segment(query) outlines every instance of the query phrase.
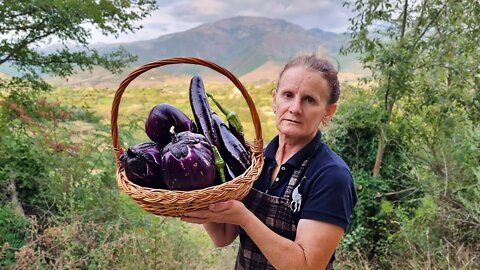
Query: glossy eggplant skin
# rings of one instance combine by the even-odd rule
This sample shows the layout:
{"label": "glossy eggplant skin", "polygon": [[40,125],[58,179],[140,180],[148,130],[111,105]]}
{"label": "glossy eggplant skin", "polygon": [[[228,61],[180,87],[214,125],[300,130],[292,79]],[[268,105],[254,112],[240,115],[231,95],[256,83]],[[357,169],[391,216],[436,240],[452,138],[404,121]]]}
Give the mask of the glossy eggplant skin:
{"label": "glossy eggplant skin", "polygon": [[183,112],[174,106],[166,103],[161,103],[153,107],[145,123],[145,129],[146,133],[151,140],[157,143],[160,147],[164,147],[170,142],[171,138],[169,131],[172,126],[176,127],[175,128],[175,132],[190,131],[196,130],[194,122],[189,119]]}
{"label": "glossy eggplant skin", "polygon": [[241,142],[244,147],[245,145],[245,141],[243,133],[243,127],[239,119],[237,114],[234,112],[229,110],[225,107],[212,95],[208,93],[206,93],[209,98],[214,102],[217,107],[225,116],[227,118],[228,126],[233,135]]}
{"label": "glossy eggplant skin", "polygon": [[186,131],[175,135],[171,142],[163,149],[161,156],[161,175],[168,189],[173,190],[182,190],[186,191],[204,188],[212,185],[215,177],[215,164],[213,152],[210,145],[203,135]]}
{"label": "glossy eggplant skin", "polygon": [[209,143],[218,148],[220,145],[218,136],[216,132],[213,127],[213,123],[211,111],[205,91],[203,81],[200,76],[193,76],[190,83],[189,94],[190,102],[191,106],[198,132],[204,135]]}
{"label": "glossy eggplant skin", "polygon": [[228,166],[229,166],[235,177],[241,174],[249,167],[251,163],[250,156],[248,152],[244,146],[232,133],[227,126],[217,114],[212,113],[213,126],[215,131],[218,135],[220,141],[220,145],[219,149],[220,153]]}
{"label": "glossy eggplant skin", "polygon": [[246,142],[243,134],[238,131],[235,127],[230,124],[228,126],[229,130],[241,143],[244,147],[245,149],[246,147]]}

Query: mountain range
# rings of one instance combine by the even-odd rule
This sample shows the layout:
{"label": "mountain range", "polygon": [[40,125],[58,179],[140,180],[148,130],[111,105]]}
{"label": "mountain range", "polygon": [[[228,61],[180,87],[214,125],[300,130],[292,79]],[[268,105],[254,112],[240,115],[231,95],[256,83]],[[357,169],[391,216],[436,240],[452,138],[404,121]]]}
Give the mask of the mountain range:
{"label": "mountain range", "polygon": [[[122,74],[113,75],[103,70],[96,70],[93,74],[79,73],[67,79],[70,84],[84,85],[105,85],[111,83],[117,83],[129,72],[140,65],[163,58],[182,56],[198,57],[210,60],[226,68],[241,79],[249,81],[276,79],[278,72],[286,61],[292,57],[301,53],[315,53],[330,58],[335,66],[339,66],[339,72],[356,73],[360,70],[358,63],[353,56],[344,56],[339,54],[340,48],[348,43],[348,35],[324,31],[318,28],[308,29],[281,19],[273,19],[261,17],[252,17],[242,16],[225,19],[213,23],[205,24],[185,31],[165,35],[152,39],[127,43],[105,44],[95,44],[91,46],[102,52],[108,52],[121,47],[134,54],[138,55],[138,60],[132,67]],[[139,80],[146,80],[172,74],[191,74],[196,73],[214,76],[218,73],[210,72],[207,68],[191,65],[176,65],[149,71],[148,78],[139,76]],[[53,83],[62,83],[61,79],[54,79]]]}

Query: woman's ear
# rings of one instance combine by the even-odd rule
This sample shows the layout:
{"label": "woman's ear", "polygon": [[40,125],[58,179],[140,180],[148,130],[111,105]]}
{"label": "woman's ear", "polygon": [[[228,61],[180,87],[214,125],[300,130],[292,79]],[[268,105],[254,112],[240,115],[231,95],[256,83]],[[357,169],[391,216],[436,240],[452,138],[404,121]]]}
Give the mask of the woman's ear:
{"label": "woman's ear", "polygon": [[272,92],[272,107],[275,114],[276,112],[275,98],[276,96],[276,89],[273,89]]}
{"label": "woman's ear", "polygon": [[327,125],[331,120],[336,111],[337,107],[337,104],[335,103],[333,104],[331,104],[327,105],[325,116],[323,117],[322,122],[325,125]]}

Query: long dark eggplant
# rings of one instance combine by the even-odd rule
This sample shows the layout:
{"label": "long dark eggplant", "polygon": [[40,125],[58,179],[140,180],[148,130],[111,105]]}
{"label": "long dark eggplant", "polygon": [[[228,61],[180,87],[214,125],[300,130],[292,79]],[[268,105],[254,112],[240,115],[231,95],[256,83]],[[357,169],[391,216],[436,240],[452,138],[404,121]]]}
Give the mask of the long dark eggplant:
{"label": "long dark eggplant", "polygon": [[225,116],[228,122],[228,127],[229,129],[236,138],[241,142],[244,147],[246,146],[243,127],[239,119],[238,115],[234,112],[229,110],[223,106],[220,102],[216,100],[214,96],[208,93],[207,92],[207,96],[214,102],[217,107]]}
{"label": "long dark eggplant", "polygon": [[220,140],[220,146],[219,150],[222,157],[230,168],[235,176],[242,174],[251,164],[250,157],[249,153],[243,145],[232,133],[226,125],[222,120],[216,113],[212,113],[213,125],[214,128],[217,133]]}
{"label": "long dark eggplant", "polygon": [[217,173],[217,177],[221,183],[226,182],[229,177],[224,175],[227,171],[225,168],[225,163],[219,151],[220,143],[217,133],[213,127],[213,123],[211,111],[205,91],[203,81],[200,76],[193,76],[190,83],[189,94],[190,103],[196,124],[198,132],[204,135],[207,140],[210,144],[214,153],[215,161],[215,165]]}
{"label": "long dark eggplant", "polygon": [[199,76],[193,76],[190,83],[189,93],[190,103],[198,131],[204,135],[210,144],[211,144],[218,148],[220,146],[218,137],[213,127],[211,110],[206,95],[202,78]]}

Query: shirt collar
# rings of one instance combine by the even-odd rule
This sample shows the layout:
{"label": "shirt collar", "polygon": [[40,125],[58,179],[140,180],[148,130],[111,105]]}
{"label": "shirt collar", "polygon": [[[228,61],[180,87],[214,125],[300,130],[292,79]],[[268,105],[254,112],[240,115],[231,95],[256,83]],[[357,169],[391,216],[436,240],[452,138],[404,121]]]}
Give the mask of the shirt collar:
{"label": "shirt collar", "polygon": [[[318,130],[314,138],[306,145],[299,151],[292,156],[286,163],[295,167],[295,168],[301,165],[302,162],[307,158],[312,155],[316,145],[321,143],[321,132],[322,131]],[[268,159],[275,160],[275,156],[279,145],[279,137],[278,135],[272,139],[272,140],[267,146],[264,151],[264,156]]]}

